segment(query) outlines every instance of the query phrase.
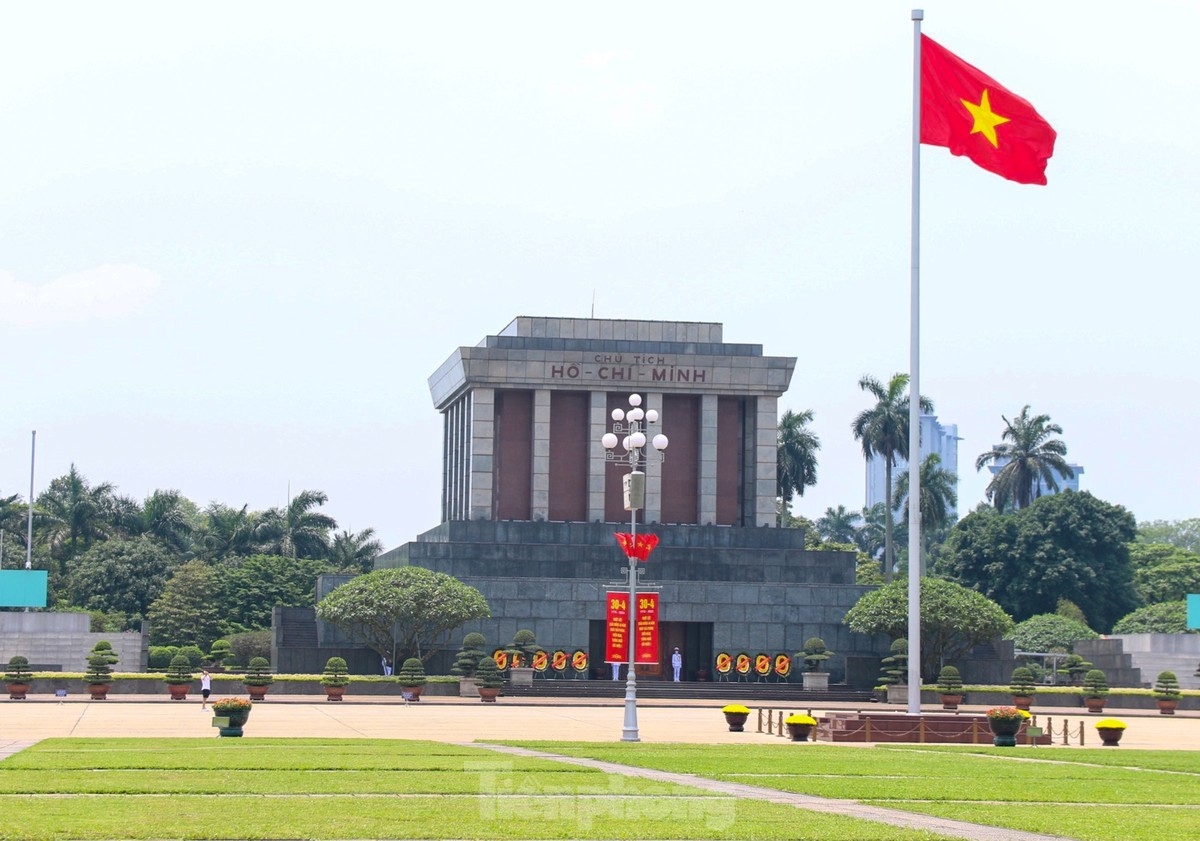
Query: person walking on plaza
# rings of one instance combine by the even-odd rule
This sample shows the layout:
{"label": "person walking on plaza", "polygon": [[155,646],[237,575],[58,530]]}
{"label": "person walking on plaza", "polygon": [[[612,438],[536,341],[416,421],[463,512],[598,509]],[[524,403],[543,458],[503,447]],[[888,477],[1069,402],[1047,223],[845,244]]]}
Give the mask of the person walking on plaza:
{"label": "person walking on plaza", "polygon": [[680,682],[680,676],[682,665],[682,657],[679,648],[675,647],[671,659],[671,663],[673,671],[673,682]]}
{"label": "person walking on plaza", "polygon": [[204,668],[200,679],[201,683],[202,705],[202,710],[207,709],[207,703],[211,693],[211,676],[208,670]]}
{"label": "person walking on plaza", "polygon": [[385,656],[382,659],[382,668],[384,676],[391,676],[393,673],[392,661]]}

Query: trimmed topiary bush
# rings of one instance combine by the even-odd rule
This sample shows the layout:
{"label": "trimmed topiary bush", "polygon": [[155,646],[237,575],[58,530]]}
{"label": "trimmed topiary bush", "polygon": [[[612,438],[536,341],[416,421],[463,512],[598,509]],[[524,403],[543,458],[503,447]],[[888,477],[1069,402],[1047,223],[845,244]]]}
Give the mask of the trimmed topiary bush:
{"label": "trimmed topiary bush", "polygon": [[803,658],[806,670],[813,672],[820,672],[823,663],[835,654],[826,648],[824,640],[818,637],[812,637],[805,641],[802,652],[798,655]]}
{"label": "trimmed topiary bush", "polygon": [[1010,692],[1016,696],[1031,696],[1035,694],[1036,688],[1032,672],[1028,667],[1023,666],[1015,668],[1011,676]]}
{"label": "trimmed topiary bush", "polygon": [[528,667],[532,665],[534,655],[542,649],[536,643],[535,632],[525,629],[517,631],[511,643],[505,649],[510,655],[510,664],[515,665],[516,657],[520,657],[520,667]]}
{"label": "trimmed topiary bush", "polygon": [[346,687],[351,681],[348,672],[348,667],[346,661],[340,657],[332,657],[327,660],[323,674],[320,680],[321,684],[325,686],[340,687]]}
{"label": "trimmed topiary bush", "polygon": [[164,682],[172,686],[190,685],[194,679],[189,658],[183,654],[177,654],[172,659],[164,677]]}
{"label": "trimmed topiary bush", "polygon": [[450,670],[452,674],[465,678],[469,678],[473,676],[480,660],[485,654],[484,647],[487,641],[482,634],[477,632],[467,633],[464,638],[462,646],[456,655],[455,661]]}
{"label": "trimmed topiary bush", "polygon": [[942,668],[938,676],[937,685],[938,689],[941,694],[952,695],[961,695],[963,685],[960,672],[956,667],[947,665]]}
{"label": "trimmed topiary bush", "polygon": [[149,646],[148,653],[148,669],[155,671],[165,671],[169,666],[172,659],[178,652],[178,648],[174,646]]}
{"label": "trimmed topiary bush", "polygon": [[1105,698],[1109,693],[1109,689],[1105,673],[1101,670],[1097,669],[1092,669],[1085,675],[1082,686],[1083,690],[1083,694],[1085,698]]}
{"label": "trimmed topiary bush", "polygon": [[271,685],[274,681],[274,677],[270,672],[270,665],[268,659],[261,657],[253,657],[250,661],[247,671],[243,677],[243,681],[244,685],[258,687]]}
{"label": "trimmed topiary bush", "polygon": [[422,661],[418,658],[408,658],[404,662],[397,676],[397,680],[401,686],[412,688],[424,686],[427,682],[426,674],[424,670]]}
{"label": "trimmed topiary bush", "polygon": [[481,688],[492,689],[503,688],[504,680],[493,658],[485,655],[478,663],[474,679],[475,683]]}
{"label": "trimmed topiary bush", "polygon": [[906,683],[907,676],[908,643],[906,638],[899,638],[892,642],[890,649],[891,655],[881,659],[881,675],[878,682],[883,686],[892,685],[902,685]]}
{"label": "trimmed topiary bush", "polygon": [[1164,671],[1159,673],[1153,690],[1155,698],[1159,700],[1176,701],[1180,700],[1182,696],[1181,688],[1179,682],[1175,673],[1170,671]]}

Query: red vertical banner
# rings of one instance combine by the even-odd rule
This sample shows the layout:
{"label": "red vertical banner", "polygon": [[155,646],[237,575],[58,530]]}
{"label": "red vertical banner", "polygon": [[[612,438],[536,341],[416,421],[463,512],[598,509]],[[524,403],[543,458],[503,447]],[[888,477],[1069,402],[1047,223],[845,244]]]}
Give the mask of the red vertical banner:
{"label": "red vertical banner", "polygon": [[635,630],[636,638],[635,664],[659,664],[658,601],[658,593],[638,593]]}
{"label": "red vertical banner", "polygon": [[606,598],[607,624],[605,661],[611,663],[626,663],[628,659],[630,623],[630,615],[628,603],[628,593],[608,592]]}

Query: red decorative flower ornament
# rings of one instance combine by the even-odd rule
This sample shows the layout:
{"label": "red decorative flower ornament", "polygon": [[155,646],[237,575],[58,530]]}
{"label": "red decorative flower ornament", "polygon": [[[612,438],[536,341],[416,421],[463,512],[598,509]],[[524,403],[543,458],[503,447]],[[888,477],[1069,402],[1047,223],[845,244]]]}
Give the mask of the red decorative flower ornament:
{"label": "red decorative flower ornament", "polygon": [[644,533],[635,535],[627,533],[614,533],[618,543],[628,558],[635,558],[639,561],[645,562],[653,549],[657,546],[659,539],[657,535]]}

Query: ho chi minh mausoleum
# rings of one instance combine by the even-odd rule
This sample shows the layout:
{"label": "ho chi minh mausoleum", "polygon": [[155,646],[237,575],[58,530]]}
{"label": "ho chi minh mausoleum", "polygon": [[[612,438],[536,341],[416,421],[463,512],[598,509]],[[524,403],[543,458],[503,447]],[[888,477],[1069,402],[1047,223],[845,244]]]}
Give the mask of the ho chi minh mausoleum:
{"label": "ho chi minh mausoleum", "polygon": [[[638,530],[656,533],[661,541],[644,567],[642,583],[659,589],[660,665],[637,668],[647,678],[670,677],[670,651],[681,648],[684,680],[712,675],[716,653],[796,653],[808,638],[819,635],[837,655],[825,665],[835,683],[846,680],[869,687],[878,673],[878,657],[887,643],[852,636],[841,619],[867,588],[856,586],[853,553],[805,551],[802,530],[776,528],[776,472],[778,400],[789,387],[797,359],[764,355],[761,345],[726,342],[719,323],[519,317],[497,334],[455,350],[429,379],[431,396],[444,421],[441,524],[377,558],[376,568],[415,565],[454,576],[484,593],[494,618],[463,627],[446,644],[451,653],[468,631],[482,631],[490,647],[506,645],[518,629],[531,629],[544,649],[587,650],[595,677],[609,675],[604,663],[605,593],[617,586],[628,563],[613,534],[630,529],[621,489],[627,468],[606,462],[600,438],[611,428],[611,413],[636,393],[661,414],[660,429],[670,438],[665,460],[646,466],[645,508],[638,512]],[[275,665],[281,672],[318,668],[333,647],[345,651],[349,643],[336,629],[317,622],[315,648],[298,662],[312,635],[276,633]],[[378,672],[378,658],[363,652],[351,659],[364,671]],[[347,578],[327,575],[317,587],[320,598]],[[446,658],[429,664],[434,671],[448,671]]]}

